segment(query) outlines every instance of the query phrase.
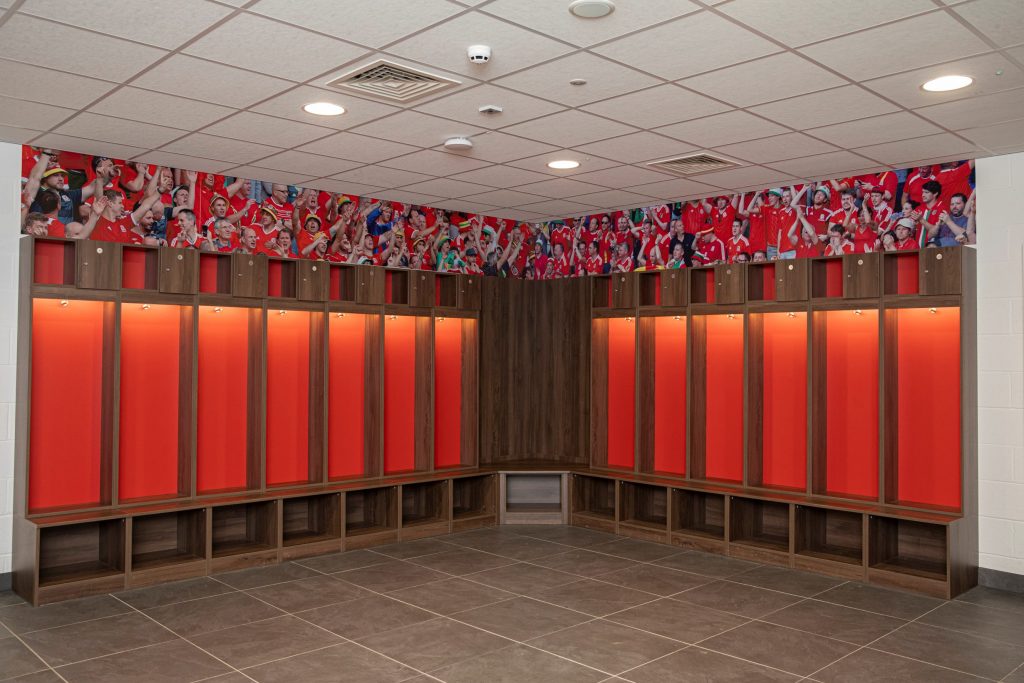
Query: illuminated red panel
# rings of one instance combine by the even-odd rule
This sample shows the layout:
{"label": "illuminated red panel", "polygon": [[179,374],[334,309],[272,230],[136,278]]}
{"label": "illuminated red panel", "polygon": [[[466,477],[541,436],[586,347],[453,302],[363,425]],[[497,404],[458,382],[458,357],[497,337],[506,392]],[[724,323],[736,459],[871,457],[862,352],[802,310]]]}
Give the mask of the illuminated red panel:
{"label": "illuminated red panel", "polygon": [[636,335],[635,323],[632,318],[609,318],[608,326],[608,466],[634,469],[635,453],[635,402],[636,380]]}
{"label": "illuminated red panel", "polygon": [[415,424],[416,318],[411,316],[394,316],[386,318],[384,326],[384,471],[388,474],[415,470]]}
{"label": "illuminated red panel", "polygon": [[267,319],[266,479],[268,485],[304,482],[309,480],[309,396],[310,374],[310,313],[305,311],[269,311]]}
{"label": "illuminated red panel", "polygon": [[[685,317],[655,317],[655,366],[654,389],[655,430],[654,439],[654,471],[685,475],[686,413],[686,323]],[[641,405],[641,410],[649,409]]]}
{"label": "illuminated red panel", "polygon": [[462,320],[448,318],[436,320],[434,330],[434,386],[435,408],[434,446],[435,468],[456,467],[461,464],[461,430],[462,376]]}
{"label": "illuminated red panel", "polygon": [[807,445],[807,314],[802,312],[787,313],[768,313],[763,315],[763,420],[762,443],[762,481],[764,486],[801,489],[806,489]]}
{"label": "illuminated red panel", "polygon": [[329,326],[328,393],[328,475],[331,480],[365,475],[365,394],[366,332],[367,316],[362,314],[331,314]]}
{"label": "illuminated red panel", "polygon": [[707,478],[731,481],[743,481],[743,373],[744,369],[743,346],[743,316],[709,315],[706,319],[706,362],[705,473]]}

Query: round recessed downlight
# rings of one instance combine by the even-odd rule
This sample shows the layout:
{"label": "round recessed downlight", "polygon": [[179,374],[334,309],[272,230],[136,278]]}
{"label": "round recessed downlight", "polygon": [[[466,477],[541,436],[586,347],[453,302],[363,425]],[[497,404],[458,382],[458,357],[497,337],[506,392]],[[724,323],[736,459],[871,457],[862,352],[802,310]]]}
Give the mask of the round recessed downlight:
{"label": "round recessed downlight", "polygon": [[960,75],[948,75],[929,80],[922,85],[923,89],[930,92],[945,92],[960,89],[969,86],[973,81],[972,77]]}
{"label": "round recessed downlight", "polygon": [[566,170],[578,168],[581,164],[577,161],[573,160],[555,160],[548,163],[547,167],[558,170]]}
{"label": "round recessed downlight", "polygon": [[315,102],[304,105],[303,109],[308,113],[320,116],[337,116],[345,113],[344,107],[330,102]]}
{"label": "round recessed downlight", "polygon": [[593,19],[605,17],[613,12],[615,8],[614,3],[610,0],[573,0],[569,5],[569,11],[575,16],[586,19]]}

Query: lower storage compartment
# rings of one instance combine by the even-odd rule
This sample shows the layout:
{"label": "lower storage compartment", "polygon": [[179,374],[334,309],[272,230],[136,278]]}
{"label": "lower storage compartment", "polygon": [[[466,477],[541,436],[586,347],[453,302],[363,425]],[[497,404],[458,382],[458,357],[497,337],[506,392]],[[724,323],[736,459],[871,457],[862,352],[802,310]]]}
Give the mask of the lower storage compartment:
{"label": "lower storage compartment", "polygon": [[788,564],[790,532],[790,505],[785,503],[730,497],[730,555],[758,561]]}
{"label": "lower storage compartment", "polygon": [[626,482],[621,482],[619,515],[619,533],[628,536],[663,542],[667,539],[668,527],[668,489],[664,487]]}
{"label": "lower storage compartment", "polygon": [[39,532],[39,588],[77,582],[90,582],[103,579],[103,585],[109,584],[113,590],[123,585],[125,566],[125,519],[119,519],[41,528]]}
{"label": "lower storage compartment", "polygon": [[571,514],[572,524],[593,529],[614,533],[616,525],[616,480],[578,475],[573,475],[572,482],[572,499]]}
{"label": "lower storage compartment", "polygon": [[345,492],[345,524],[346,548],[351,549],[398,541],[397,487],[392,486],[380,488]]}
{"label": "lower storage compartment", "polygon": [[267,501],[216,507],[212,508],[212,558],[221,558],[241,556],[238,562],[219,563],[215,569],[233,569],[265,563],[276,559],[277,540],[276,527],[276,501]]}
{"label": "lower storage compartment", "polygon": [[282,500],[282,543],[284,556],[289,559],[317,553],[341,550],[341,526],[340,493],[329,494],[286,499]]}
{"label": "lower storage compartment", "polygon": [[863,515],[853,512],[805,507],[797,505],[796,509],[795,546],[794,564],[799,568],[825,571],[855,579],[864,579],[863,562]]}
{"label": "lower storage compartment", "polygon": [[869,519],[869,571],[868,576],[870,581],[928,593],[948,598],[948,580],[947,561],[948,553],[947,530],[946,525],[872,516]]}
{"label": "lower storage compartment", "polygon": [[[202,565],[205,561],[206,535],[206,509],[196,509],[134,517],[131,521],[131,573],[146,572],[195,563]],[[169,580],[176,575],[169,570],[165,577],[162,573],[161,580]],[[195,575],[183,567],[182,572],[189,576]],[[201,573],[205,573],[205,566],[200,566]]]}
{"label": "lower storage compartment", "polygon": [[673,489],[672,496],[671,540],[673,544],[681,547],[714,552],[725,552],[725,495]]}
{"label": "lower storage compartment", "polygon": [[405,540],[446,533],[448,532],[449,510],[447,480],[424,483],[401,485],[401,524],[402,528],[401,539]]}
{"label": "lower storage compartment", "polygon": [[510,473],[503,475],[503,494],[502,523],[521,524],[561,524],[566,522],[563,508],[565,480],[561,473]]}

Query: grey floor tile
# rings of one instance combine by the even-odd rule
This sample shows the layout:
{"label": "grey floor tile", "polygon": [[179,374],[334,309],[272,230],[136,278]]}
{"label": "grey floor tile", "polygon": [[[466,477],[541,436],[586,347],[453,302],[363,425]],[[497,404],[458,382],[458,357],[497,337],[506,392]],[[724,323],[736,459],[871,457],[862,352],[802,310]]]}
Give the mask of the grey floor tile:
{"label": "grey floor tile", "polygon": [[509,645],[512,641],[443,617],[356,640],[371,650],[392,658],[422,672],[429,672]]}
{"label": "grey floor tile", "polygon": [[514,564],[516,560],[468,548],[454,548],[447,551],[409,559],[411,563],[451,575],[460,576]]}
{"label": "grey floor tile", "polygon": [[245,591],[250,595],[287,612],[299,612],[331,604],[341,603],[371,595],[368,591],[335,577],[339,575],[317,575],[315,577],[266,586]]}
{"label": "grey floor tile", "polygon": [[712,582],[712,578],[655,565],[651,564],[639,564],[634,566],[593,577],[597,580],[611,583],[663,596],[668,596]]}
{"label": "grey floor tile", "polygon": [[771,566],[761,566],[731,577],[730,580],[750,585],[807,597],[813,596],[842,584],[844,581],[818,574]]}
{"label": "grey floor tile", "polygon": [[233,672],[202,681],[204,683],[251,683],[252,679],[238,672]]}
{"label": "grey floor tile", "polygon": [[213,575],[216,579],[236,589],[249,589],[279,583],[317,576],[318,572],[304,566],[290,562],[257,567]]}
{"label": "grey floor tile", "polygon": [[502,601],[514,597],[512,593],[459,578],[452,578],[403,589],[389,593],[392,598],[444,615],[449,615]]}
{"label": "grey floor tile", "polygon": [[802,600],[797,596],[726,581],[717,581],[676,595],[675,599],[702,606],[751,618],[757,618]]}
{"label": "grey floor tile", "polygon": [[527,592],[560,586],[577,581],[577,576],[563,572],[531,564],[519,563],[477,573],[466,577],[470,580],[511,592],[522,594]]}
{"label": "grey floor tile", "polygon": [[1018,612],[956,601],[946,603],[920,618],[918,622],[951,630],[989,638],[1024,648],[1024,611]]}
{"label": "grey floor tile", "polygon": [[130,590],[115,594],[120,599],[137,609],[141,610],[173,603],[223,594],[236,590],[207,576],[191,579]]}
{"label": "grey floor tile", "polygon": [[140,680],[149,683],[187,683],[216,676],[230,671],[229,667],[184,640],[177,639],[152,646],[88,660],[59,668],[60,674],[71,683],[133,683]]}
{"label": "grey floor tile", "polygon": [[800,631],[759,622],[751,622],[702,642],[701,647],[737,657],[802,676],[807,676],[857,649],[856,646]]}
{"label": "grey floor tile", "polygon": [[381,546],[374,547],[371,552],[378,553],[394,559],[407,559],[453,550],[453,545],[447,542],[447,536],[444,541],[437,538],[429,538],[412,541],[407,541]]}
{"label": "grey floor tile", "polygon": [[621,538],[616,540],[588,547],[595,552],[609,554],[640,562],[653,562],[682,552],[680,549],[666,544],[656,543],[629,538]]}
{"label": "grey floor tile", "polygon": [[607,617],[608,620],[634,627],[687,643],[695,643],[745,623],[747,619],[736,615],[669,599],[662,599],[625,610]]}
{"label": "grey floor tile", "polygon": [[325,573],[331,573],[344,571],[381,564],[390,560],[387,556],[368,550],[354,550],[341,553],[335,553],[298,560],[294,563]]}
{"label": "grey floor tile", "polygon": [[996,589],[984,586],[978,586],[962,594],[955,599],[958,601],[962,601],[987,607],[997,608],[1024,614],[1024,593],[1019,593]]}
{"label": "grey floor tile", "polygon": [[415,671],[392,660],[352,643],[346,643],[248,669],[244,672],[261,683],[393,683],[406,680],[416,675]]}
{"label": "grey floor tile", "polygon": [[810,599],[770,614],[763,618],[769,622],[860,645],[865,645],[883,636],[906,623],[902,620],[874,613]]}
{"label": "grey floor tile", "polygon": [[1024,683],[1024,663],[1013,672],[1007,676],[1003,679],[1002,683]]}
{"label": "grey floor tile", "polygon": [[343,610],[333,605],[298,613],[299,617],[347,638],[353,638],[388,631],[435,618],[434,614],[410,605],[382,596],[375,595],[345,603]]}
{"label": "grey floor tile", "polygon": [[0,641],[0,680],[6,680],[47,669],[47,665],[28,648],[15,638],[8,638]]}
{"label": "grey floor tile", "polygon": [[29,674],[5,680],[5,683],[66,683],[65,680],[60,678],[53,670],[49,669]]}
{"label": "grey floor tile", "polygon": [[452,665],[435,672],[436,676],[449,683],[529,683],[544,682],[573,683],[596,683],[607,678],[605,674],[548,653],[518,644]]}
{"label": "grey floor tile", "polygon": [[570,584],[535,593],[530,597],[595,616],[603,616],[629,608],[657,598],[651,594],[638,591],[629,588],[616,586],[587,579]]}
{"label": "grey floor tile", "polygon": [[25,634],[22,638],[27,645],[50,665],[54,667],[176,639],[174,634],[140,613],[134,612],[129,614],[113,616]]}
{"label": "grey floor tile", "polygon": [[914,619],[942,604],[943,600],[915,594],[882,588],[857,582],[848,582],[817,595],[816,599],[908,620]]}
{"label": "grey floor tile", "polygon": [[636,562],[623,558],[582,549],[578,549],[549,557],[545,557],[534,560],[534,564],[580,576],[591,577],[634,566]]}
{"label": "grey floor tile", "polygon": [[578,624],[591,618],[586,615],[553,605],[523,597],[516,597],[506,601],[456,614],[455,619],[477,627],[518,641],[522,641]]}
{"label": "grey floor tile", "polygon": [[528,644],[605,672],[609,674],[618,674],[656,659],[687,646],[676,641],[605,620],[595,620],[530,640]]}
{"label": "grey floor tile", "polygon": [[0,609],[0,621],[16,634],[67,625],[78,622],[131,612],[131,607],[108,595],[104,595],[65,601],[39,607],[33,607],[24,603]]}
{"label": "grey floor tile", "polygon": [[570,547],[528,536],[516,534],[500,536],[478,536],[460,535],[452,538],[451,542],[460,545],[518,560],[530,560],[542,557],[546,557],[570,550]]}
{"label": "grey floor tile", "polygon": [[872,648],[917,659],[960,671],[997,680],[1010,673],[1024,661],[1024,649],[996,641],[916,623],[911,623],[872,644]]}
{"label": "grey floor tile", "polygon": [[376,592],[387,592],[431,582],[447,578],[445,574],[404,561],[389,561],[384,564],[350,570],[335,575],[348,582]]}
{"label": "grey floor tile", "polygon": [[981,679],[968,674],[934,666],[923,662],[871,649],[866,648],[855,652],[813,675],[814,680],[824,683],[859,683],[866,680],[875,683],[980,683]]}
{"label": "grey floor tile", "polygon": [[281,615],[282,611],[244,593],[233,592],[221,595],[184,602],[165,605],[145,610],[146,614],[180,635],[188,637],[202,633],[240,625]]}
{"label": "grey floor tile", "polygon": [[715,578],[726,578],[749,570],[758,567],[757,563],[747,561],[714,554],[693,551],[689,551],[669,556],[654,563],[656,564],[680,570]]}
{"label": "grey floor tile", "polygon": [[798,681],[799,677],[752,663],[694,647],[670,655],[625,673],[622,678],[638,683],[706,683],[711,681],[740,683],[757,682],[780,682]]}
{"label": "grey floor tile", "polygon": [[4,607],[14,605],[23,604],[25,601],[19,596],[12,591],[7,590],[5,591],[0,591],[0,607]]}
{"label": "grey floor tile", "polygon": [[555,543],[582,548],[608,542],[620,538],[612,534],[577,527],[553,525],[538,525],[522,528],[519,533]]}
{"label": "grey floor tile", "polygon": [[293,616],[284,616],[276,618],[198,635],[191,638],[194,644],[235,668],[241,669],[306,652],[342,642],[337,635]]}

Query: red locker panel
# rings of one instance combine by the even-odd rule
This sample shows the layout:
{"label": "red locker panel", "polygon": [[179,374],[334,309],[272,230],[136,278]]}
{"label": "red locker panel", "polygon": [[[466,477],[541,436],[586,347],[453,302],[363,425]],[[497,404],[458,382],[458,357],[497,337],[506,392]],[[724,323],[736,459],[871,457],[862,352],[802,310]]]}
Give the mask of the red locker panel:
{"label": "red locker panel", "polygon": [[247,413],[249,386],[248,365],[249,343],[249,309],[204,306],[199,308],[197,362],[198,362],[197,487],[201,493],[245,488],[247,484]]}
{"label": "red locker panel", "polygon": [[364,421],[366,398],[365,386],[366,340],[367,315],[345,313],[331,315],[329,323],[328,392],[328,478],[333,479],[359,477],[365,474],[365,435]]}
{"label": "red locker panel", "polygon": [[103,504],[101,476],[103,470],[101,449],[104,317],[103,302],[71,301],[64,307],[57,299],[35,299],[33,303],[29,487],[29,510],[34,511],[73,506],[85,507]]}
{"label": "red locker panel", "polygon": [[635,323],[632,318],[610,318],[608,322],[608,465],[633,470],[635,459],[635,403],[636,381],[636,334]]}
{"label": "red locker panel", "polygon": [[189,371],[188,366],[181,368],[181,306],[159,305],[123,304],[121,308],[120,355],[120,379],[118,475],[120,500],[173,497],[179,494],[179,386],[182,371]]}
{"label": "red locker panel", "polygon": [[762,482],[765,486],[802,489],[806,488],[807,447],[807,314],[802,312],[763,314],[763,391]]}
{"label": "red locker panel", "polygon": [[434,334],[434,398],[435,402],[434,419],[434,455],[436,468],[454,467],[461,465],[461,431],[462,375],[462,321],[458,319],[435,319]]}
{"label": "red locker panel", "polygon": [[[654,444],[654,471],[681,475],[685,473],[686,417],[686,318],[679,317],[656,317],[655,322],[655,369],[654,392],[655,427]],[[649,409],[641,405],[641,410]]]}
{"label": "red locker panel", "polygon": [[826,343],[827,352],[826,391],[827,422],[826,429],[826,487],[828,493],[869,498],[878,496],[879,400],[879,342],[878,311],[865,309],[861,311],[831,311],[827,312]]}
{"label": "red locker panel", "polygon": [[958,308],[935,308],[934,313],[927,309],[901,309],[897,311],[898,468],[898,498],[901,502],[959,509],[961,486],[960,357],[960,313]]}
{"label": "red locker panel", "polygon": [[33,279],[35,283],[40,284],[60,285],[64,283],[65,243],[37,241],[34,245],[33,270]]}
{"label": "red locker panel", "polygon": [[309,477],[310,326],[312,313],[305,311],[272,311],[267,315],[266,416],[266,479],[268,485],[307,482]]}
{"label": "red locker panel", "polygon": [[386,474],[415,470],[415,426],[416,318],[412,316],[389,316],[384,322],[384,470]]}
{"label": "red locker panel", "polygon": [[133,289],[144,289],[146,286],[146,264],[148,251],[143,249],[135,249],[127,248],[122,250],[122,287]]}
{"label": "red locker panel", "polygon": [[731,481],[743,481],[743,403],[744,381],[743,316],[709,315],[706,319],[706,402],[705,425],[706,432],[705,473],[707,478]]}

